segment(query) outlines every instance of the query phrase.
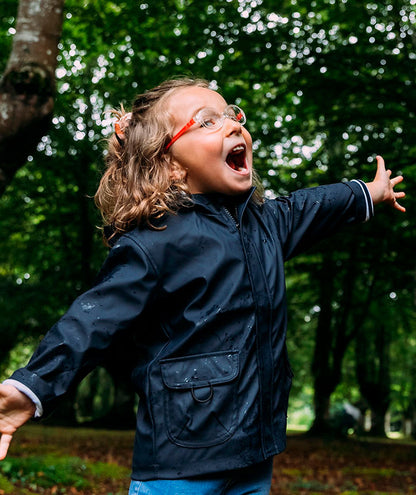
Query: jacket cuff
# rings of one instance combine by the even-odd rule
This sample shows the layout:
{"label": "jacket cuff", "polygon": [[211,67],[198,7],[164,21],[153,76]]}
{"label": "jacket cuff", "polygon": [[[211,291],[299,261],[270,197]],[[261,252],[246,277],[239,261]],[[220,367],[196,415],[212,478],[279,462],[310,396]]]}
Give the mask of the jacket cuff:
{"label": "jacket cuff", "polygon": [[9,379],[19,382],[36,397],[37,397],[39,402],[42,406],[43,414],[47,413],[54,408],[54,406],[57,396],[61,395],[59,383],[54,385],[50,384],[35,373],[25,368],[20,368],[11,375]]}
{"label": "jacket cuff", "polygon": [[374,204],[366,184],[362,180],[354,179],[348,183],[353,190],[356,195],[357,191],[361,192],[361,196],[363,199],[364,204],[363,204],[365,211],[365,217],[363,218],[363,222],[366,222],[371,219],[374,215]]}

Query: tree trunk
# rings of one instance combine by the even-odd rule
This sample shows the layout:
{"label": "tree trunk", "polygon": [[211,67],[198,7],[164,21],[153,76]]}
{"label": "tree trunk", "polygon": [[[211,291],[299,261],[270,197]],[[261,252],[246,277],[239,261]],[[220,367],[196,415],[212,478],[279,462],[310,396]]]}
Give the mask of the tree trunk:
{"label": "tree trunk", "polygon": [[361,395],[369,405],[372,414],[371,418],[372,422],[369,434],[373,436],[386,437],[385,424],[385,416],[388,410],[390,402],[390,384],[389,335],[384,325],[376,323],[377,327],[371,332],[365,329],[358,337],[356,341],[356,365],[357,379],[359,386]]}
{"label": "tree trunk", "polygon": [[0,84],[0,197],[19,168],[25,164],[28,155],[34,151],[39,140],[47,131],[54,105],[56,59],[58,52],[58,43],[62,30],[63,10],[64,0],[20,0],[14,39],[10,56]]}
{"label": "tree trunk", "polygon": [[110,373],[114,381],[115,391],[115,397],[114,404],[108,415],[103,420],[105,423],[106,427],[116,429],[134,429],[136,425],[136,395],[131,384],[130,377],[123,373],[117,373],[115,369],[110,369]]}
{"label": "tree trunk", "polygon": [[330,254],[325,257],[320,274],[319,285],[320,283],[320,294],[319,301],[320,311],[316,331],[316,335],[314,353],[312,367],[312,372],[314,379],[314,407],[315,417],[310,432],[318,435],[326,432],[328,427],[330,396],[333,390],[330,361],[331,359],[331,339],[332,305],[332,299],[334,283],[333,261]]}
{"label": "tree trunk", "polygon": [[[320,290],[319,306],[320,310],[316,332],[316,336],[312,370],[314,378],[314,406],[315,418],[310,433],[320,435],[330,433],[336,433],[330,423],[330,416],[329,411],[331,395],[340,382],[342,374],[342,363],[347,348],[354,334],[349,328],[348,320],[351,307],[355,281],[355,271],[348,269],[355,255],[351,253],[351,258],[344,268],[344,273],[341,280],[342,294],[341,299],[337,301],[335,296],[336,290],[336,277],[340,277],[334,257],[331,253],[326,253],[319,278]],[[334,301],[339,302],[339,307],[335,312],[334,307]]]}
{"label": "tree trunk", "polygon": [[386,414],[388,409],[388,405],[384,405],[382,400],[380,404],[373,404],[371,411],[371,425],[370,434],[371,436],[382,437],[386,436],[385,419]]}
{"label": "tree trunk", "polygon": [[414,439],[416,439],[416,411],[414,411],[411,426],[411,437]]}

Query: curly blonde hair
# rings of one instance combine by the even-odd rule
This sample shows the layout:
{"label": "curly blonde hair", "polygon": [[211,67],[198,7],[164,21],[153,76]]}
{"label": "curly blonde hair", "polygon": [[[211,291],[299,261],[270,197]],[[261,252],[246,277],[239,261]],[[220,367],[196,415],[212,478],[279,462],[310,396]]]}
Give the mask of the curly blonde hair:
{"label": "curly blonde hair", "polygon": [[[168,114],[164,105],[167,99],[178,89],[195,86],[209,88],[208,81],[201,79],[180,78],[168,80],[156,87],[136,97],[128,124],[124,129],[122,141],[115,132],[108,140],[108,151],[106,157],[106,168],[95,196],[95,201],[102,214],[104,224],[110,227],[114,235],[123,233],[137,226],[146,224],[155,229],[165,228],[155,226],[154,220],[168,213],[175,213],[181,208],[192,204],[191,195],[185,179],[177,179],[172,172],[172,155],[165,150],[173,131],[173,119]],[[126,111],[122,108],[112,113],[119,119],[126,115]],[[256,193],[257,202],[261,196],[259,189]],[[259,182],[255,176],[255,182]]]}

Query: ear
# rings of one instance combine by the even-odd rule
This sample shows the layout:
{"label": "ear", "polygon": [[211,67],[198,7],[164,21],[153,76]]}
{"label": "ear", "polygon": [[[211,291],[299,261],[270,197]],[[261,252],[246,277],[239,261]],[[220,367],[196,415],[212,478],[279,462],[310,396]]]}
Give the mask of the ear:
{"label": "ear", "polygon": [[185,169],[175,160],[171,160],[170,165],[170,176],[173,182],[182,182],[186,181],[187,173]]}

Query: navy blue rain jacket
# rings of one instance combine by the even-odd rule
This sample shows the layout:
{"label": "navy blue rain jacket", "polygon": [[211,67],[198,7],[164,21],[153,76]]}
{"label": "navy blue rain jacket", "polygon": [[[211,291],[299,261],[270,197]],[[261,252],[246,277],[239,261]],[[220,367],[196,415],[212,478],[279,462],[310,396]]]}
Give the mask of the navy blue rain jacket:
{"label": "navy blue rain jacket", "polygon": [[287,405],[292,376],[286,352],[286,313],[284,261],[302,251],[345,224],[363,221],[371,215],[372,204],[365,186],[359,181],[344,183],[297,191],[291,195],[255,205],[246,194],[231,212],[226,198],[218,195],[194,195],[194,205],[164,219],[167,228],[161,232],[139,227],[118,239],[103,266],[96,285],[77,299],[66,314],[47,334],[27,366],[15,372],[12,377],[30,388],[39,398],[46,409],[97,364],[117,337],[134,334],[137,345],[137,358],[132,376],[134,386],[140,398],[137,417],[137,429],[133,460],[133,479],[180,478],[241,468],[261,461],[285,449]]}

